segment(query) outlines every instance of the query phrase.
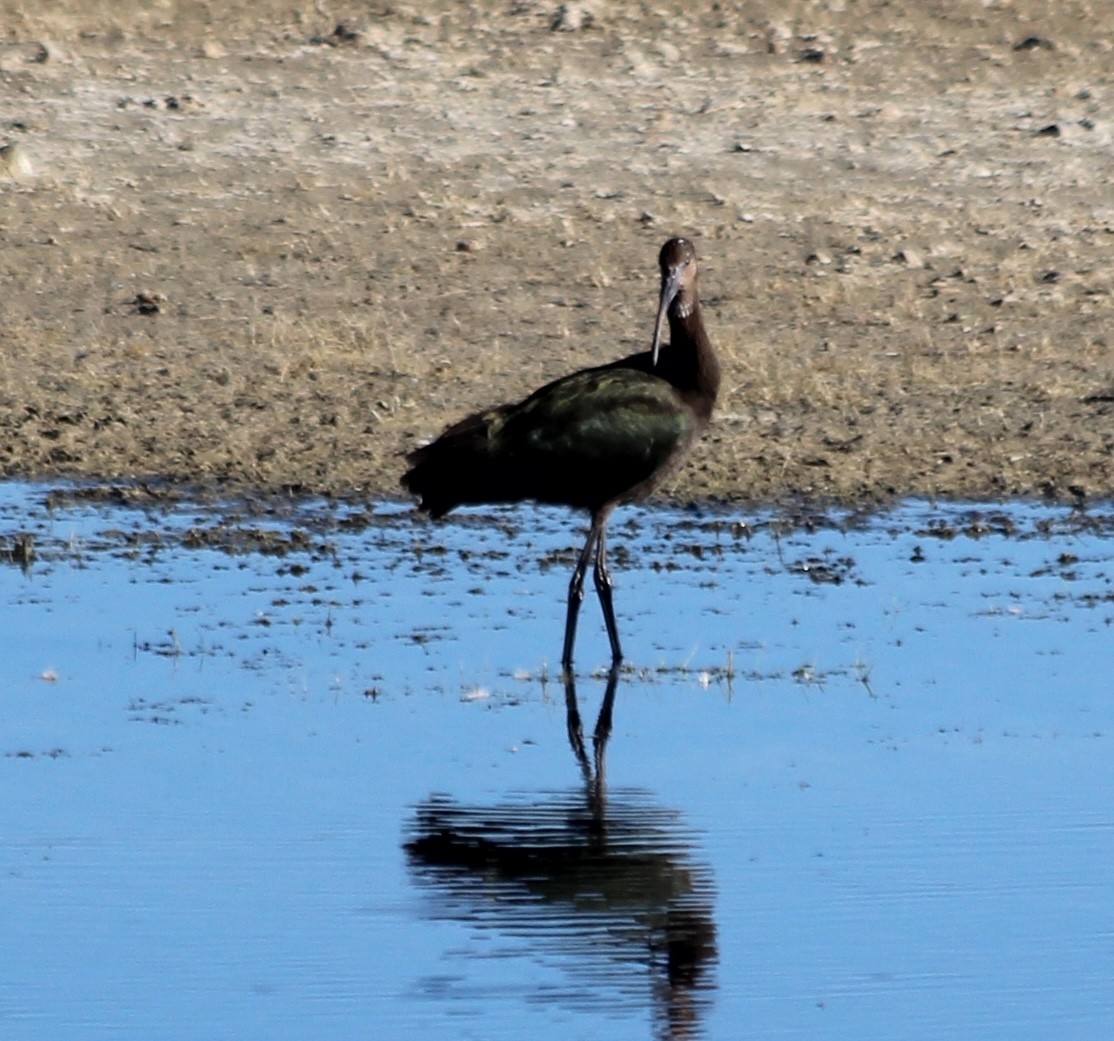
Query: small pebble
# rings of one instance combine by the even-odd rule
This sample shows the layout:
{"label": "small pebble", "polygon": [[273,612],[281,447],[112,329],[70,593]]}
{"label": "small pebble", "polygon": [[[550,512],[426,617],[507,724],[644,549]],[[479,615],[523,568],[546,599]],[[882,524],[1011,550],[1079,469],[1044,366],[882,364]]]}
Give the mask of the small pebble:
{"label": "small pebble", "polygon": [[566,3],[560,5],[554,15],[550,25],[550,30],[556,32],[574,32],[590,26],[594,20],[594,16],[580,4]]}
{"label": "small pebble", "polygon": [[34,175],[34,170],[24,148],[19,144],[15,142],[0,146],[0,180],[8,180],[20,182],[30,180]]}

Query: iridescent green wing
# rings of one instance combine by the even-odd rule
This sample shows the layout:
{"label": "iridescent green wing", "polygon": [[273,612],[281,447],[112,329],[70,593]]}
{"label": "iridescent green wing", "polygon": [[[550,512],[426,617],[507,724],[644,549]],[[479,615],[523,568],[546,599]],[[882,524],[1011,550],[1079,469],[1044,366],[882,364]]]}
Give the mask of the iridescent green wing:
{"label": "iridescent green wing", "polygon": [[546,386],[506,414],[497,435],[502,450],[533,456],[542,465],[620,468],[629,466],[632,476],[654,472],[691,434],[695,421],[668,382],[646,372],[622,368],[605,368],[578,373]]}

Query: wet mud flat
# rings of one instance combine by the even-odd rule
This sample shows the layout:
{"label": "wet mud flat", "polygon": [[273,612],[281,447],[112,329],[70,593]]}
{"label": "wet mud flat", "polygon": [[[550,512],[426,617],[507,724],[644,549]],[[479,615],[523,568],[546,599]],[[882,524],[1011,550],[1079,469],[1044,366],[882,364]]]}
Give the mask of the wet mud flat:
{"label": "wet mud flat", "polygon": [[[221,496],[207,488],[162,482],[132,481],[86,483],[10,482],[17,504],[1,504],[0,552],[9,563],[28,565],[36,558],[36,537],[50,560],[65,555],[67,547],[59,541],[49,520],[71,510],[93,517],[117,514],[133,519],[128,530],[94,523],[89,550],[116,554],[144,539],[167,548],[212,549],[232,554],[253,552],[280,556],[300,551],[321,557],[337,552],[327,535],[358,534],[375,527],[410,527],[420,544],[441,552],[436,533],[461,529],[486,529],[512,538],[540,516],[548,526],[566,518],[571,540],[586,523],[579,512],[542,506],[461,508],[449,521],[431,522],[409,504],[390,501],[375,505],[354,497],[319,498],[261,493]],[[935,541],[995,536],[1025,540],[1089,535],[1104,538],[1114,533],[1114,516],[1107,504],[1058,508],[1029,503],[910,503],[898,510],[872,505],[855,508],[804,501],[743,513],[714,502],[665,509],[671,529],[670,541],[685,540],[674,550],[698,560],[715,551],[723,538],[748,539],[766,531],[776,536],[825,531],[853,532],[878,528]],[[830,569],[810,573],[813,581],[838,583],[845,577]],[[654,507],[636,507],[641,514],[653,515]],[[626,527],[638,530],[638,522],[628,518]],[[621,524],[627,509],[617,515]]]}

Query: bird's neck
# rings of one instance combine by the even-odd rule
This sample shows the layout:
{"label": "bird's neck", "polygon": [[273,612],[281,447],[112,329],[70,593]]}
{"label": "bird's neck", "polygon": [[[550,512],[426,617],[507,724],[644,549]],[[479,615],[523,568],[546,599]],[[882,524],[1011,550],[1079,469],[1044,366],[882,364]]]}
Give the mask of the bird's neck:
{"label": "bird's neck", "polygon": [[719,389],[721,374],[719,361],[705,328],[698,301],[686,301],[687,306],[671,308],[669,315],[671,359],[673,368],[672,381],[691,401],[699,414],[706,420],[710,417]]}

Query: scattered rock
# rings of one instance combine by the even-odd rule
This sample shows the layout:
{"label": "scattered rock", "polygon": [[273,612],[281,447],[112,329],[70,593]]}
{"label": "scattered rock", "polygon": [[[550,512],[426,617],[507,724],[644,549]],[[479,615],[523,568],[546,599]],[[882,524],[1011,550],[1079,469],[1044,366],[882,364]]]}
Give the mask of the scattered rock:
{"label": "scattered rock", "polygon": [[188,92],[180,95],[169,95],[161,99],[150,97],[140,100],[127,96],[119,98],[117,102],[117,108],[124,109],[137,104],[144,108],[154,110],[163,109],[174,112],[182,112],[204,106]]}
{"label": "scattered rock", "polygon": [[34,170],[24,148],[19,144],[15,142],[0,146],[0,181],[6,180],[19,182],[28,181],[34,176]]}
{"label": "scattered rock", "polygon": [[581,4],[565,3],[560,5],[554,15],[550,25],[550,30],[556,32],[573,32],[590,27],[594,22],[594,15]]}
{"label": "scattered rock", "polygon": [[[659,41],[656,46],[655,49],[664,62],[671,65],[675,65],[681,61],[681,51],[677,46],[667,41]],[[713,108],[713,103],[711,99],[706,99],[699,112],[704,113],[709,111]]]}
{"label": "scattered rock", "polygon": [[791,30],[783,24],[774,24],[767,27],[765,34],[766,49],[769,54],[781,53],[793,36]]}
{"label": "scattered rock", "polygon": [[348,23],[340,22],[329,35],[315,35],[310,38],[310,43],[327,46],[354,45],[360,43],[364,32]]}
{"label": "scattered rock", "polygon": [[49,62],[61,62],[65,61],[66,57],[65,53],[54,44],[48,41],[38,41],[30,60],[35,63],[42,64]]}
{"label": "scattered rock", "polygon": [[198,107],[198,104],[191,94],[187,94],[167,96],[164,100],[165,108],[170,111],[182,111]]}
{"label": "scattered rock", "polygon": [[922,269],[925,265],[925,261],[920,253],[910,248],[903,248],[894,255],[893,260],[897,263],[903,264],[910,269]]}
{"label": "scattered rock", "polygon": [[131,313],[139,315],[157,315],[166,299],[162,293],[153,293],[139,292],[126,304],[132,309]]}
{"label": "scattered rock", "polygon": [[1030,35],[1013,46],[1015,52],[1034,50],[1052,50],[1056,48],[1052,40],[1034,35]]}

